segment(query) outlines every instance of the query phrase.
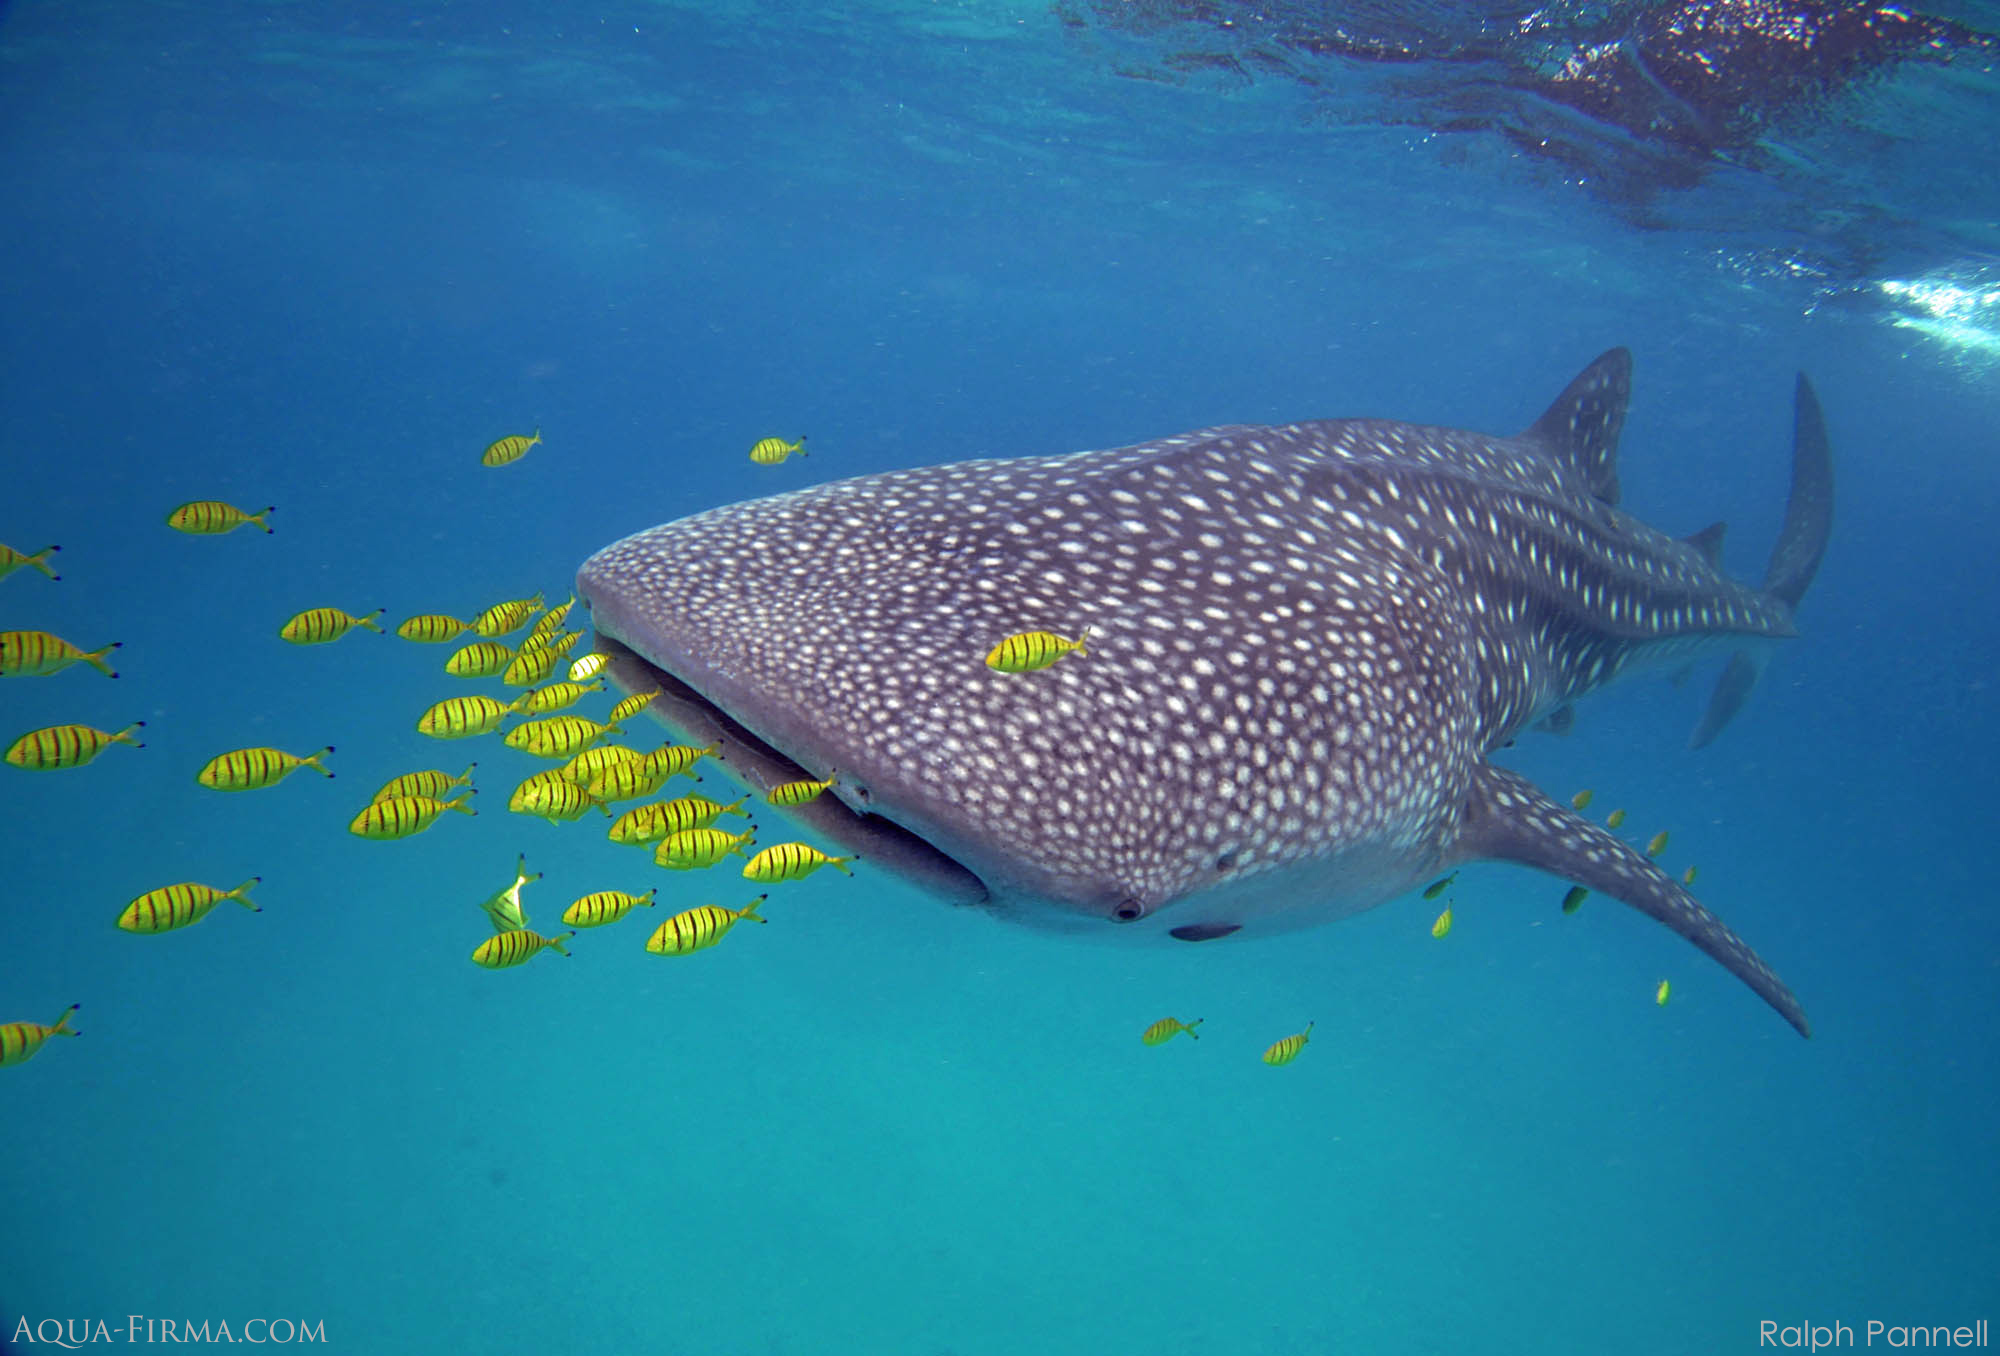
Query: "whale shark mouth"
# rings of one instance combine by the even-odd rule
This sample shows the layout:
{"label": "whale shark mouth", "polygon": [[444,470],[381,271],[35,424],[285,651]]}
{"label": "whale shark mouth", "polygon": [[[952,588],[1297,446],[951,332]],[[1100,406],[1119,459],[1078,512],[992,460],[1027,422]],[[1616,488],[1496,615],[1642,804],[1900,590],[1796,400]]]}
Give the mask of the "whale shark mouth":
{"label": "whale shark mouth", "polygon": [[[777,785],[823,774],[798,764],[683,679],[600,629],[596,649],[610,657],[604,671],[615,686],[628,693],[659,690],[646,712],[693,745],[716,747],[710,757],[761,798]],[[983,905],[993,901],[986,883],[972,870],[912,830],[868,808],[871,798],[867,786],[837,784],[831,791],[782,812],[852,854],[897,875],[926,892],[956,904]]]}
{"label": "whale shark mouth", "polygon": [[[760,797],[779,784],[815,776],[680,677],[600,629],[595,649],[609,657],[604,672],[615,686],[628,693],[658,690],[645,712],[696,746],[716,746],[710,757]],[[849,852],[950,903],[1005,910],[980,875],[918,833],[867,807],[872,797],[865,785],[838,785],[803,805],[782,812]],[[1181,941],[1209,941],[1229,936],[1241,930],[1234,922],[1201,922],[1168,928],[1165,935]],[[843,797],[853,797],[863,808],[853,808]]]}

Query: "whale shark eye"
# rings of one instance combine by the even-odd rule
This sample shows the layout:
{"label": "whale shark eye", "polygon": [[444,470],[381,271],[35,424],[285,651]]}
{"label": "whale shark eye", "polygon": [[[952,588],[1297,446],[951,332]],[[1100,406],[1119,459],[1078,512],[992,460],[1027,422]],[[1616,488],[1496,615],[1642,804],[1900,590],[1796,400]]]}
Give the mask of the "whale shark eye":
{"label": "whale shark eye", "polygon": [[1111,916],[1117,921],[1124,922],[1136,921],[1145,915],[1145,909],[1137,899],[1127,898],[1118,903]]}

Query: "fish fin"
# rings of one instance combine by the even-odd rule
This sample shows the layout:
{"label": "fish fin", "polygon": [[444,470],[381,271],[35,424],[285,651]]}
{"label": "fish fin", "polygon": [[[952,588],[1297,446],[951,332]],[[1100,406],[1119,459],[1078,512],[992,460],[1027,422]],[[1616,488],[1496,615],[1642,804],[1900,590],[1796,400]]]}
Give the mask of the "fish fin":
{"label": "fish fin", "polygon": [[[1833,505],[1833,475],[1830,447],[1823,413],[1808,378],[1798,375],[1795,396],[1795,437],[1791,484],[1783,524],[1763,581],[1763,588],[1795,609],[1815,576],[1830,537]],[[1746,702],[1769,658],[1762,650],[1738,650],[1719,679],[1703,717],[1690,738],[1690,748],[1700,748],[1712,742]]]}
{"label": "fish fin", "polygon": [[1796,608],[1815,576],[1830,537],[1833,508],[1833,473],[1830,446],[1823,413],[1809,380],[1802,373],[1798,375],[1795,396],[1795,438],[1791,484],[1782,528],[1762,586]]}
{"label": "fish fin", "polygon": [[1622,347],[1609,350],[1586,367],[1521,438],[1542,444],[1552,456],[1577,470],[1584,478],[1593,496],[1609,506],[1618,504],[1620,490],[1616,466],[1617,449],[1630,395],[1632,360],[1629,351]]}
{"label": "fish fin", "polygon": [[1573,731],[1575,723],[1575,709],[1573,704],[1565,703],[1537,722],[1534,728],[1558,736],[1566,736]]}
{"label": "fish fin", "polygon": [[1683,543],[1696,549],[1711,567],[1720,568],[1722,547],[1727,528],[1726,521],[1718,521],[1682,539]]}
{"label": "fish fin", "polygon": [[1533,867],[1620,900],[1682,935],[1733,973],[1782,1015],[1801,1035],[1810,1036],[1810,1026],[1796,997],[1747,944],[1650,860],[1609,832],[1554,801],[1520,775],[1482,762],[1474,774],[1456,848],[1466,858],[1494,858]]}
{"label": "fish fin", "polygon": [[385,614],[386,608],[378,608],[373,612],[357,620],[356,625],[382,634],[382,628],[374,619]]}
{"label": "fish fin", "polygon": [[250,911],[257,912],[262,912],[261,906],[252,900],[249,895],[250,889],[261,881],[261,876],[253,876],[234,889],[228,892],[227,897],[235,899]]}
{"label": "fish fin", "polygon": [[555,950],[566,957],[572,955],[562,943],[574,937],[576,933],[572,930],[557,935],[547,939],[545,945]]}
{"label": "fish fin", "polygon": [[1741,650],[1733,655],[1712,692],[1707,708],[1690,738],[1689,747],[1698,750],[1710,744],[1744,705],[1768,661],[1768,650]]}
{"label": "fish fin", "polygon": [[72,1003],[61,1015],[58,1020],[50,1029],[49,1034],[59,1034],[67,1036],[74,1036],[80,1033],[69,1026],[70,1020],[80,1008],[80,1003]]}

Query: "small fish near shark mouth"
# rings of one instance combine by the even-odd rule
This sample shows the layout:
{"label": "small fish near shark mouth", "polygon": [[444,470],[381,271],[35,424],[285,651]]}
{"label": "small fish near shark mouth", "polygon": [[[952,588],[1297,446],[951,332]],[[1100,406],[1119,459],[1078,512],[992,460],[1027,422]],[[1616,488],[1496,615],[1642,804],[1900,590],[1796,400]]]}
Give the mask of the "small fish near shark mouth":
{"label": "small fish near shark mouth", "polygon": [[[576,579],[619,687],[662,691],[651,711],[757,790],[838,772],[832,791],[786,813],[870,861],[945,897],[1035,924],[1203,940],[1304,927],[1378,905],[1461,863],[1485,858],[1525,864],[1623,901],[1693,941],[1808,1035],[1799,1002],[1750,947],[1640,851],[1487,758],[1528,727],[1565,728],[1573,702],[1620,675],[1730,656],[1693,742],[1711,741],[1743,705],[1817,569],[1831,529],[1833,476],[1824,420],[1809,383],[1798,378],[1792,486],[1779,542],[1758,588],[1720,571],[1721,525],[1677,540],[1620,511],[1616,456],[1630,390],[1631,357],[1619,348],[1592,362],[1529,429],[1509,437],[1368,418],[1212,428],[1124,448],[886,472],[717,508],[624,538],[586,560]],[[1076,636],[1088,628],[1089,648],[1033,672],[997,672],[983,658],[1004,638],[1037,631]]]}

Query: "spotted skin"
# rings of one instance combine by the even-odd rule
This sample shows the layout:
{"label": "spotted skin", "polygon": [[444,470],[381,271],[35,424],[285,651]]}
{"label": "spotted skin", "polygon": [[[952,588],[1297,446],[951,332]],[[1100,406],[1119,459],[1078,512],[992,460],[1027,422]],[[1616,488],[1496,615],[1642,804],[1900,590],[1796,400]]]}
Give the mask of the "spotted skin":
{"label": "spotted skin", "polygon": [[[841,771],[833,792],[859,833],[887,818],[978,878],[959,893],[1026,921],[1203,939],[1307,925],[1370,907],[1479,856],[1523,861],[1629,902],[1691,938],[1806,1030],[1795,1000],[1737,937],[1650,864],[1485,760],[1522,731],[1625,672],[1790,637],[1796,596],[1748,587],[1721,575],[1704,540],[1679,542],[1620,511],[1615,456],[1629,390],[1630,356],[1617,349],[1590,365],[1527,432],[1510,438],[1372,419],[1213,428],[1136,446],[1064,456],[966,462],[860,478],[712,510],[621,540],[584,563],[577,586],[608,649],[620,684],[666,682],[663,719],[722,732],[721,760],[752,780]],[[993,636],[1089,628],[1091,657],[1022,678],[987,668]],[[1781,556],[1826,527],[1825,514],[1788,518]]]}

